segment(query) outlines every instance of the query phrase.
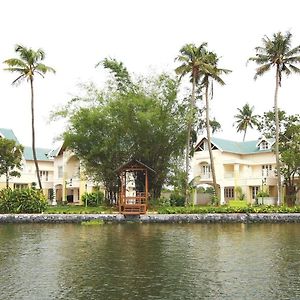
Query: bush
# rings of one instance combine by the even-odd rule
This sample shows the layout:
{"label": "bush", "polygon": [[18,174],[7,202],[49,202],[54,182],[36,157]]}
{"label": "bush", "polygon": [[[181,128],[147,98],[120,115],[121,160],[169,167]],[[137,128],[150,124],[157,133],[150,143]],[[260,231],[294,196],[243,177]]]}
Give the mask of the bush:
{"label": "bush", "polygon": [[98,191],[99,192],[85,193],[83,194],[81,199],[84,205],[90,206],[94,207],[102,205],[104,201],[104,195],[102,192]]}
{"label": "bush", "polygon": [[41,191],[34,189],[30,188],[24,189],[17,189],[13,190],[9,189],[4,189],[0,191],[0,213],[41,213],[46,209],[47,205],[47,201],[45,197]]}
{"label": "bush", "polygon": [[158,213],[161,214],[195,214],[218,213],[300,213],[300,206],[291,207],[281,206],[278,207],[274,206],[249,206],[245,207],[239,206],[241,207],[222,206],[218,207],[208,206],[190,206],[186,207],[163,207],[159,208]]}
{"label": "bush", "polygon": [[184,196],[179,194],[180,193],[172,193],[170,196],[170,204],[171,206],[175,206],[179,207],[180,206],[184,206],[185,204],[185,198]]}
{"label": "bush", "polygon": [[170,206],[170,200],[164,197],[156,199],[150,199],[149,202],[149,207],[154,209],[155,208],[159,207]]}

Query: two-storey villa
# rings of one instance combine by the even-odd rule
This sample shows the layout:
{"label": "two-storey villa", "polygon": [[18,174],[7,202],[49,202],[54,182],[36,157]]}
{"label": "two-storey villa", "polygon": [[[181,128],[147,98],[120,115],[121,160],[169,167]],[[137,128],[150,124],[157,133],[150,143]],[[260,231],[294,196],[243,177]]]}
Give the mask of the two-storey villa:
{"label": "two-storey villa", "polygon": [[[259,190],[263,190],[268,192],[269,196],[277,199],[278,190],[275,170],[276,164],[275,156],[271,149],[275,140],[262,137],[258,140],[243,142],[238,142],[212,137],[212,149],[216,173],[216,180],[219,188],[220,200],[221,204],[227,203],[228,200],[235,199],[236,187],[240,187],[247,200],[252,203],[256,200]],[[192,161],[192,174],[194,178],[197,177],[198,184],[212,184],[212,180],[207,138],[203,137],[196,146],[194,155]]]}

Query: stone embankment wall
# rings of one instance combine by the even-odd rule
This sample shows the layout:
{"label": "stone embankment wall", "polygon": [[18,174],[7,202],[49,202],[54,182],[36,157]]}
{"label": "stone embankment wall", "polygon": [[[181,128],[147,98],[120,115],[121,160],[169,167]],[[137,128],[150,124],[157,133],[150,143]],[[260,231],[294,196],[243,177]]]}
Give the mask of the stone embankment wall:
{"label": "stone embankment wall", "polygon": [[137,216],[129,216],[125,217],[119,214],[0,214],[0,223],[79,223],[94,220],[100,220],[106,222],[124,223],[125,222],[156,223],[300,223],[300,213],[274,213],[262,214],[264,213],[257,214],[236,213],[232,214],[157,214],[149,214]]}

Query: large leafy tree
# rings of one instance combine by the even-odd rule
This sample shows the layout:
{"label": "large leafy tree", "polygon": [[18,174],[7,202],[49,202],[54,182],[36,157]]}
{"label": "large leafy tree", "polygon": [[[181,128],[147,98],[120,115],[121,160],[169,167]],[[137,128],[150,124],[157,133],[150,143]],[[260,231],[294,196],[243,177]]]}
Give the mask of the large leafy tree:
{"label": "large leafy tree", "polygon": [[42,184],[41,184],[39,168],[36,154],[35,143],[35,124],[34,97],[34,84],[33,86],[35,76],[39,75],[44,78],[44,76],[47,72],[51,72],[55,73],[54,69],[42,63],[45,58],[45,53],[42,49],[34,50],[30,48],[25,47],[21,45],[15,45],[15,51],[19,56],[16,58],[11,58],[4,61],[4,62],[8,67],[4,69],[10,72],[17,73],[18,77],[11,83],[14,85],[19,85],[23,80],[27,80],[30,84],[31,98],[31,117],[32,139],[32,146],[33,156],[35,164],[39,188],[42,189]]}
{"label": "large leafy tree", "polygon": [[186,146],[186,150],[185,169],[186,175],[185,186],[185,203],[187,204],[189,196],[188,181],[188,177],[190,161],[191,135],[193,131],[194,127],[195,119],[194,121],[195,109],[196,95],[197,85],[199,82],[202,74],[202,70],[206,67],[203,59],[206,49],[207,43],[202,43],[199,47],[194,44],[186,44],[180,49],[180,53],[176,59],[180,64],[175,70],[176,74],[178,74],[180,79],[184,76],[189,75],[192,85],[192,90],[187,115],[187,125]]}
{"label": "large leafy tree", "polygon": [[234,117],[237,120],[235,121],[237,132],[244,132],[243,139],[244,142],[245,140],[246,134],[249,127],[253,130],[253,127],[258,125],[258,115],[254,115],[254,106],[250,106],[247,102],[242,108],[237,108],[238,112]]}
{"label": "large leafy tree", "polygon": [[292,73],[300,73],[300,69],[296,66],[300,61],[300,45],[294,48],[291,47],[292,35],[289,31],[285,34],[280,32],[276,33],[270,38],[266,35],[262,40],[262,45],[255,48],[256,52],[256,56],[249,58],[249,61],[255,61],[259,66],[256,70],[255,79],[263,75],[271,69],[275,69],[275,83],[274,106],[276,130],[275,139],[275,146],[276,162],[278,173],[277,179],[278,191],[278,204],[281,204],[281,196],[282,192],[281,185],[280,166],[279,147],[279,128],[278,105],[278,91],[281,86],[282,80],[282,75],[289,75]]}
{"label": "large leafy tree", "polygon": [[[73,109],[68,105],[68,113],[63,109],[63,114],[69,119],[69,126],[63,136],[67,146],[78,155],[84,165],[87,174],[97,181],[103,182],[112,199],[118,188],[118,181],[116,169],[133,158],[139,160],[156,171],[150,177],[149,188],[153,197],[159,197],[163,184],[167,181],[167,176],[176,158],[182,156],[185,142],[185,127],[181,124],[184,116],[184,107],[177,102],[177,94],[178,82],[165,74],[149,78],[141,78],[134,82],[135,88],[134,90],[127,86],[127,76],[122,81],[122,76],[114,76],[115,71],[119,74],[117,69],[110,70],[109,64],[105,64],[112,74],[115,82],[100,92],[95,90],[96,97],[92,97],[89,105],[86,97],[82,98],[72,99]],[[84,102],[84,108],[79,104]],[[113,61],[115,67],[116,61]]]}
{"label": "large leafy tree", "polygon": [[210,112],[210,108],[209,101],[213,94],[213,82],[215,81],[221,85],[225,85],[225,83],[221,77],[223,74],[227,74],[231,72],[231,71],[227,69],[223,69],[218,67],[218,62],[219,60],[217,56],[214,52],[210,52],[206,51],[204,58],[204,64],[205,68],[202,69],[202,73],[203,77],[201,83],[204,89],[205,100],[206,122],[206,126],[208,143],[208,147],[211,165],[211,170],[213,182],[213,186],[216,194],[218,190],[218,188],[216,180],[216,176],[213,156],[211,144],[211,122],[209,114]]}
{"label": "large leafy tree", "polygon": [[[300,115],[297,114],[293,115],[288,115],[283,111],[279,110],[278,114],[280,126],[279,131],[279,149],[281,166],[280,171],[284,179],[285,190],[286,194],[286,203],[290,206],[295,205],[296,195],[300,188],[299,175],[300,177]],[[274,138],[275,136],[275,113],[272,111],[264,113],[259,124],[260,131],[267,137]]]}
{"label": "large leafy tree", "polygon": [[0,176],[5,174],[6,180],[6,186],[8,189],[9,185],[9,179],[12,177],[20,177],[21,173],[20,175],[19,169],[20,170],[22,166],[22,154],[24,149],[22,145],[16,144],[17,143],[13,140],[8,139],[4,138],[0,138]]}

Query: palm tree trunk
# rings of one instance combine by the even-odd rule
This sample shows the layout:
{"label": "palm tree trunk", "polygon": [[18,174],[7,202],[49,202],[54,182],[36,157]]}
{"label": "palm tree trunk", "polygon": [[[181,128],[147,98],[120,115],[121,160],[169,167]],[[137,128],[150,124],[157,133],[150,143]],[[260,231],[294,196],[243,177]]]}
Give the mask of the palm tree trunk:
{"label": "palm tree trunk", "polygon": [[247,128],[244,129],[244,130],[243,143],[245,140],[247,130]]}
{"label": "palm tree trunk", "polygon": [[31,118],[32,128],[32,148],[34,161],[36,169],[37,179],[38,179],[39,189],[42,190],[42,184],[41,184],[39,168],[37,159],[36,155],[35,142],[35,134],[34,115],[34,94],[33,83],[33,79],[34,78],[30,77],[31,95],[31,114],[32,120]]}
{"label": "palm tree trunk", "polygon": [[210,125],[209,118],[209,105],[208,92],[209,84],[208,79],[205,84],[205,92],[206,110],[206,123],[207,133],[208,147],[211,165],[211,170],[213,182],[213,186],[215,191],[215,194],[219,197],[218,193],[218,189],[217,185],[216,178],[214,163],[213,155],[211,145]]}
{"label": "palm tree trunk", "polygon": [[190,105],[188,113],[187,135],[186,148],[186,162],[185,171],[186,175],[185,182],[185,205],[187,205],[189,201],[189,166],[190,162],[189,158],[190,152],[190,144],[192,125],[193,119],[193,115],[195,103],[195,87],[196,85],[195,76],[193,76],[192,89],[192,91]]}
{"label": "palm tree trunk", "polygon": [[6,174],[6,187],[8,190],[9,186],[9,173],[7,169]]}
{"label": "palm tree trunk", "polygon": [[277,65],[276,74],[276,82],[274,100],[275,120],[275,128],[276,132],[275,141],[275,149],[276,161],[277,175],[278,195],[277,205],[281,205],[282,201],[281,200],[282,189],[281,188],[281,177],[280,168],[279,149],[279,125],[278,106],[278,98],[279,80],[279,68]]}

